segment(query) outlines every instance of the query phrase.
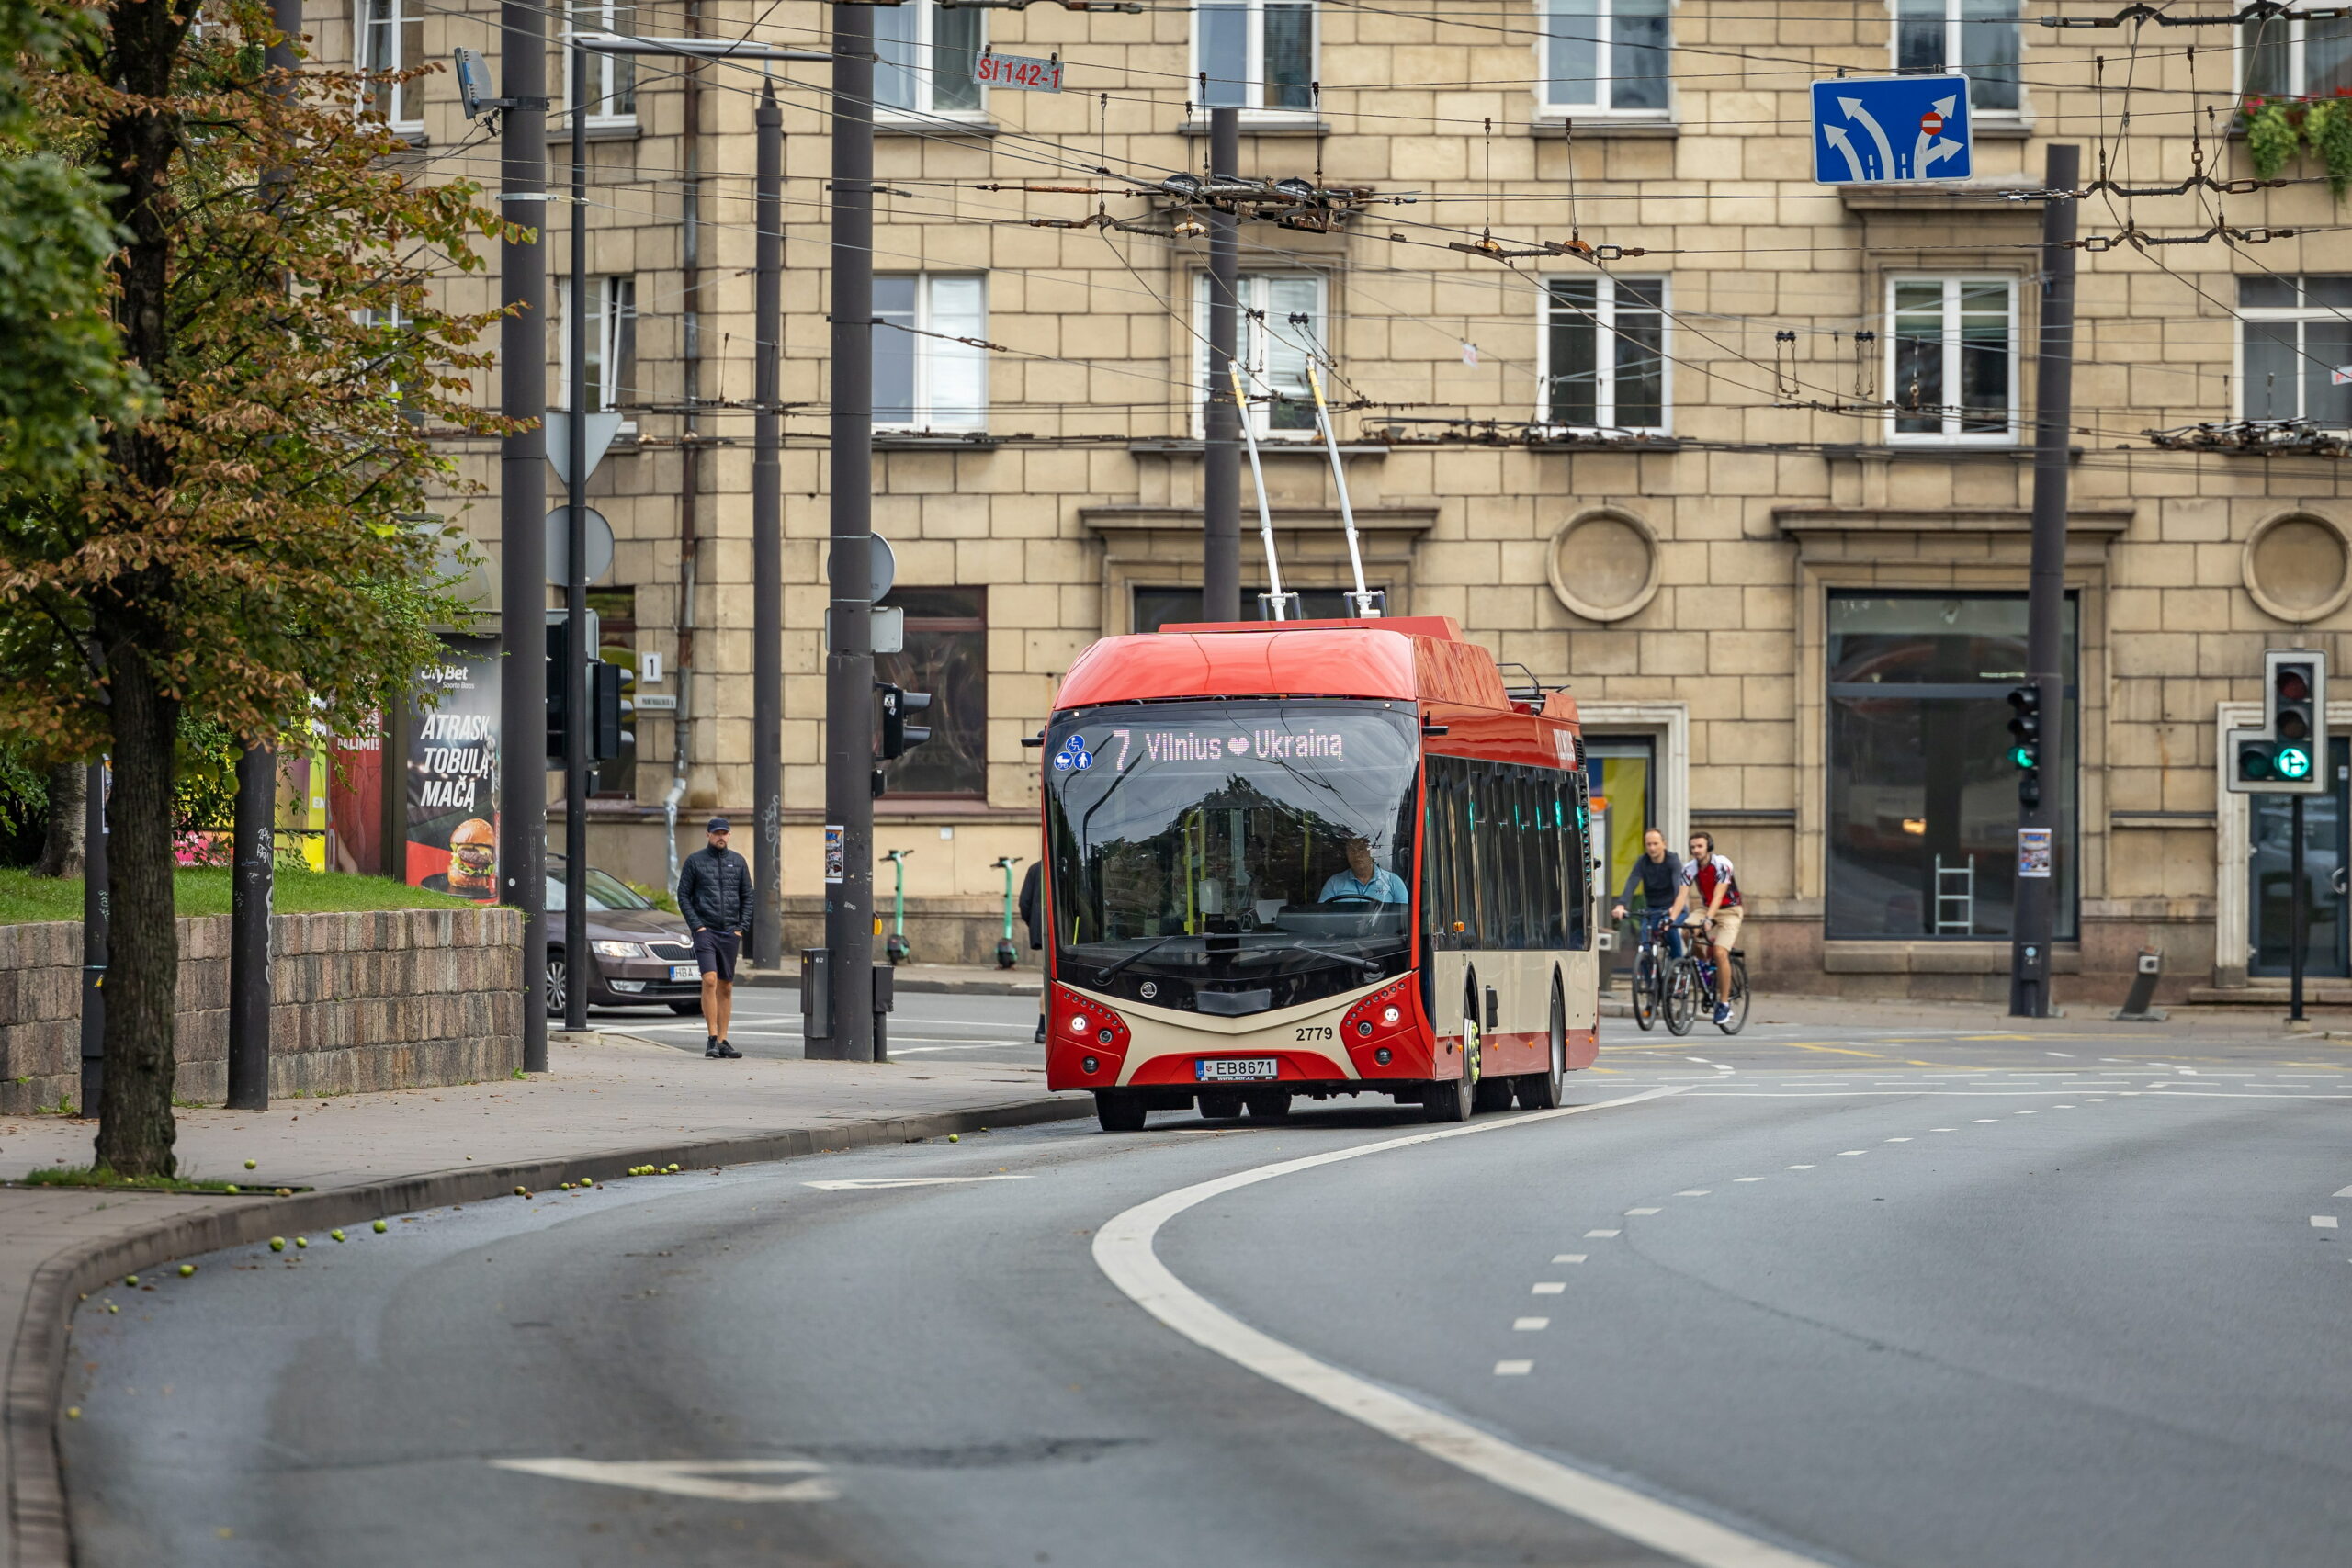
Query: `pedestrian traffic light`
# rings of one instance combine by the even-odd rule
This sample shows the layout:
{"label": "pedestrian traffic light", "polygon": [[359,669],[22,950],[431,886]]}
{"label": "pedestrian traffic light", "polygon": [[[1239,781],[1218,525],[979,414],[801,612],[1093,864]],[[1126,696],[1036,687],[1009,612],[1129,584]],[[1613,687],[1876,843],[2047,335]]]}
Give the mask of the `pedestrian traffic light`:
{"label": "pedestrian traffic light", "polygon": [[876,682],[882,700],[881,755],[885,761],[897,759],[913,747],[929,741],[932,732],[929,727],[908,724],[908,716],[926,713],[933,702],[932,694],[908,691],[888,682]]}
{"label": "pedestrian traffic light", "polygon": [[2014,711],[2007,728],[2012,738],[2009,753],[2010,761],[2018,770],[2018,795],[2021,807],[2037,807],[2041,800],[2041,767],[2042,740],[2040,685],[2030,682],[2012,689],[2006,697]]}
{"label": "pedestrian traffic light", "polygon": [[2261,728],[2230,730],[2225,750],[2228,789],[2242,793],[2318,794],[2327,790],[2326,664],[2324,653],[2315,649],[2275,649],[2265,651],[2265,712]]}

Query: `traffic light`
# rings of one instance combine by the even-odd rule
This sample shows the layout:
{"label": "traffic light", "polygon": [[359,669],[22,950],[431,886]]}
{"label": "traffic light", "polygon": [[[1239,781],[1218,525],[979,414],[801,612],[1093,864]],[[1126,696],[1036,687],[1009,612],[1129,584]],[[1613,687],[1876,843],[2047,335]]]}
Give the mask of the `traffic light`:
{"label": "traffic light", "polygon": [[882,703],[881,757],[886,761],[899,758],[913,747],[929,741],[932,732],[929,727],[908,724],[908,716],[926,713],[933,702],[932,694],[908,691],[888,682],[877,682]]}
{"label": "traffic light", "polygon": [[2035,807],[2041,803],[2041,772],[2042,736],[2041,694],[2038,683],[2029,683],[2011,689],[2006,698],[2014,710],[2007,728],[2012,739],[2009,753],[2010,761],[2018,769],[2018,796],[2021,807]]}
{"label": "traffic light", "polygon": [[2324,654],[2315,649],[2273,649],[2265,651],[2265,714],[2261,728],[2230,730],[2225,753],[2228,770],[2227,787],[2239,793],[2324,794],[2327,787],[2324,761],[2328,754],[2325,712],[2326,661]]}
{"label": "traffic light", "polygon": [[619,756],[626,741],[633,739],[626,728],[625,717],[634,707],[624,696],[625,688],[634,680],[623,667],[597,659],[589,662],[593,722],[589,741],[589,760],[592,763],[608,761]]}

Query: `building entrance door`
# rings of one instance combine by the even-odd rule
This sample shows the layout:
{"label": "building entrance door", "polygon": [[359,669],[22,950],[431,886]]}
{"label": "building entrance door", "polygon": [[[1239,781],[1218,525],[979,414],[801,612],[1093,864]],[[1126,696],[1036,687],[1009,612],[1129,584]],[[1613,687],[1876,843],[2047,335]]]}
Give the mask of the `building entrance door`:
{"label": "building entrance door", "polygon": [[[2331,791],[2304,798],[2305,935],[2304,974],[2313,978],[2352,976],[2352,934],[2346,920],[2347,869],[2346,824],[2352,817],[2352,741],[2336,738],[2330,741]],[[2249,907],[2251,921],[2249,974],[2284,977],[2290,972],[2292,921],[2291,797],[2256,794],[2249,798]]]}
{"label": "building entrance door", "polygon": [[[1644,832],[1659,822],[1655,739],[1648,736],[1588,735],[1585,746],[1589,793],[1594,811],[1606,813],[1606,837],[1600,845],[1604,886],[1600,901],[1603,915],[1612,907],[1635,860],[1642,856]],[[1634,946],[1621,935],[1620,944],[1611,962],[1616,969],[1631,968]],[[1679,857],[1684,847],[1669,844],[1669,849]]]}

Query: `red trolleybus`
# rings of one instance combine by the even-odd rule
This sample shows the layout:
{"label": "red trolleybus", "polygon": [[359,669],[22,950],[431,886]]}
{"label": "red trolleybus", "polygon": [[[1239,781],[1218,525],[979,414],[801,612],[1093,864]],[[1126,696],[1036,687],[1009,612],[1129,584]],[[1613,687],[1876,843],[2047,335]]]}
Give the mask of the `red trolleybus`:
{"label": "red trolleybus", "polygon": [[1069,670],[1044,739],[1049,1086],[1093,1090],[1105,1130],[1137,1130],[1151,1110],[1197,1106],[1204,1116],[1282,1119],[1297,1097],[1385,1093],[1448,1122],[1484,1110],[1558,1104],[1564,1074],[1595,1059],[1597,1009],[1588,804],[1575,707],[1564,694],[1507,693],[1493,658],[1443,617],[1182,626],[1097,642]]}

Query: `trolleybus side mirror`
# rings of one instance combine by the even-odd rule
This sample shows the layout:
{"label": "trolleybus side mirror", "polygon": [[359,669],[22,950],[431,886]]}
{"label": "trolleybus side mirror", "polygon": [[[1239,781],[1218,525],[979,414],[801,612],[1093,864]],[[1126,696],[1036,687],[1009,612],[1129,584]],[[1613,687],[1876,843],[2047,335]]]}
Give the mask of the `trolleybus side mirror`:
{"label": "trolleybus side mirror", "polygon": [[1021,738],[1020,744],[1023,749],[1042,749],[1045,743],[1045,737],[1042,732],[1035,735],[1025,735]]}
{"label": "trolleybus side mirror", "polygon": [[1425,737],[1437,738],[1446,736],[1450,731],[1450,727],[1443,724],[1424,723],[1421,727],[1421,732]]}

